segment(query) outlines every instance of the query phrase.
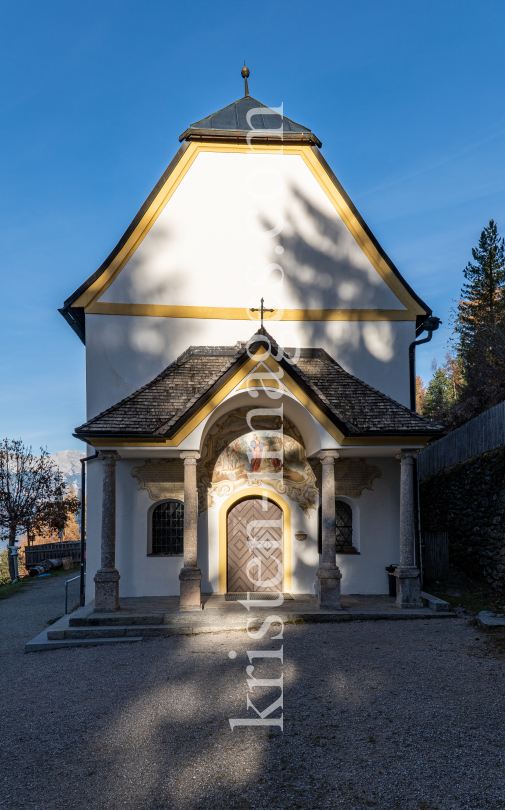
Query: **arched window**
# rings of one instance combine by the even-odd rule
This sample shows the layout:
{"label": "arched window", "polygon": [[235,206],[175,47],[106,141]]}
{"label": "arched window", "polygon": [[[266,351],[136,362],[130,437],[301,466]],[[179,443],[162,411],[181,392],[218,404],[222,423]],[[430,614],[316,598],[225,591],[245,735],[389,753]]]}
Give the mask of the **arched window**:
{"label": "arched window", "polygon": [[[352,533],[352,509],[350,505],[342,500],[336,499],[335,504],[336,543],[336,547],[337,553],[342,551],[344,547],[350,548],[353,546]],[[321,504],[319,510],[318,541],[318,551],[322,554],[322,533]]]}
{"label": "arched window", "polygon": [[349,504],[343,501],[337,499],[335,503],[336,515],[336,539],[337,551],[345,547],[352,547],[352,510]]}
{"label": "arched window", "polygon": [[159,503],[153,510],[151,514],[151,555],[178,556],[183,555],[184,504],[180,501],[172,500]]}

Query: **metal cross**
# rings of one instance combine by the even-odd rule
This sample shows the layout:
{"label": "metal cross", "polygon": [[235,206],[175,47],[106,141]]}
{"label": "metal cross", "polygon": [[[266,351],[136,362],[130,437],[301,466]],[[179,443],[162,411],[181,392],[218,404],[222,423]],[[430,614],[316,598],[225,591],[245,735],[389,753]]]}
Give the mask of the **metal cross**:
{"label": "metal cross", "polygon": [[263,328],[263,316],[265,312],[272,312],[272,313],[276,310],[272,309],[268,309],[264,307],[264,300],[262,296],[261,301],[260,308],[251,308],[250,312],[251,311],[256,311],[260,312],[261,316],[261,328]]}

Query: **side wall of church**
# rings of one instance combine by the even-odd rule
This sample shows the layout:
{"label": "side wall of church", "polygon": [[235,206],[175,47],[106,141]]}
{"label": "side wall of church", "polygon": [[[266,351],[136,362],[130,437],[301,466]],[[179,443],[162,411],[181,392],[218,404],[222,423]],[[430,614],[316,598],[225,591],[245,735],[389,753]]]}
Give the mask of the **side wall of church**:
{"label": "side wall of church", "polygon": [[[87,419],[92,417],[124,398],[155,377],[191,345],[234,346],[239,341],[247,341],[257,329],[258,323],[254,321],[103,315],[86,315]],[[267,323],[268,330],[282,347],[322,347],[349,372],[401,403],[409,405],[408,369],[408,347],[415,335],[413,322],[364,321],[282,322]]]}
{"label": "side wall of church", "polygon": [[[342,498],[352,505],[353,514],[354,542],[360,555],[339,554],[336,561],[342,572],[342,593],[381,594],[389,592],[385,566],[399,561],[399,463],[393,459],[372,457],[368,461],[379,466],[382,474],[373,481],[373,490],[364,490],[359,498]],[[117,464],[116,543],[116,566],[120,574],[120,597],[179,595],[178,575],[183,563],[183,557],[147,557],[148,510],[155,503],[131,475],[132,468],[143,462],[138,459],[121,459]],[[319,558],[317,551],[317,516],[315,510],[309,510],[309,518],[294,501],[287,498],[287,503],[291,511],[291,547],[292,591],[296,593],[316,593],[317,573]],[[214,506],[200,513],[198,527],[198,562],[202,572],[202,592],[215,592],[219,591],[219,510],[225,498],[215,498]],[[94,576],[100,565],[101,502],[102,470],[100,462],[93,462],[88,471],[87,556],[86,602],[94,598]],[[299,541],[295,537],[295,532],[306,532],[307,540]],[[245,487],[239,494],[248,493]]]}

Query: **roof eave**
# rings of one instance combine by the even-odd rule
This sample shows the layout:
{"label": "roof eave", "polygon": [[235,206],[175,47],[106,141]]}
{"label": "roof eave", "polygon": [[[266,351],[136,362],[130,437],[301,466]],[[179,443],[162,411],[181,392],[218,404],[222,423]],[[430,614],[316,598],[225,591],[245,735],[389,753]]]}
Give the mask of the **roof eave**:
{"label": "roof eave", "polygon": [[283,132],[282,135],[277,135],[269,131],[253,130],[233,130],[203,129],[195,129],[191,127],[180,135],[179,141],[199,141],[250,142],[253,138],[255,143],[276,143],[286,141],[310,145],[315,145],[320,149],[323,143],[311,132]]}
{"label": "roof eave", "polygon": [[76,334],[85,346],[85,323],[84,308],[80,307],[76,307],[70,308],[69,306],[65,306],[58,309],[59,312]]}

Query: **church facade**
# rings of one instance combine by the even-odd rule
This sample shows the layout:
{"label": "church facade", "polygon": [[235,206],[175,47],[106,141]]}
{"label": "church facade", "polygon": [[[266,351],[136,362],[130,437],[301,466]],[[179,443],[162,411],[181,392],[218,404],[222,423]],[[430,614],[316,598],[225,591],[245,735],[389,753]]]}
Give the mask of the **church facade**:
{"label": "church facade", "polygon": [[117,610],[120,597],[180,595],[181,609],[200,609],[201,593],[280,592],[318,595],[320,604],[338,608],[340,593],[377,594],[389,592],[385,566],[397,562],[398,605],[416,607],[420,602],[418,561],[415,557],[412,462],[417,452],[442,429],[409,410],[408,347],[432,310],[413,292],[369,230],[322,156],[320,140],[309,130],[249,96],[246,82],[246,96],[185,130],[179,151],[114,250],[98,270],[63,304],[62,314],[86,346],[87,421],[74,432],[99,456],[88,464],[87,515],[87,604],[95,598],[95,610]]}

